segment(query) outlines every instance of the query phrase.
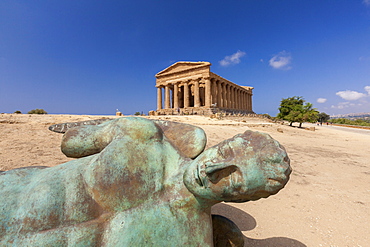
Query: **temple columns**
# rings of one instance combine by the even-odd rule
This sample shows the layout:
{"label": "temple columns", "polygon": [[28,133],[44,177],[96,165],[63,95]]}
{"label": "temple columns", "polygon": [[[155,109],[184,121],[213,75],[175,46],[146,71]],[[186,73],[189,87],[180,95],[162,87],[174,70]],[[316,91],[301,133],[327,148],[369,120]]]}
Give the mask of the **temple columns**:
{"label": "temple columns", "polygon": [[[177,110],[180,108],[203,108],[201,107],[210,108],[222,108],[227,112],[243,111],[252,112],[252,90],[245,87],[238,86],[222,78],[206,77],[193,77],[193,79],[175,80],[165,85],[161,84],[157,84],[157,110],[168,110],[165,112],[174,112],[169,110]],[[192,112],[196,110],[189,109]]]}

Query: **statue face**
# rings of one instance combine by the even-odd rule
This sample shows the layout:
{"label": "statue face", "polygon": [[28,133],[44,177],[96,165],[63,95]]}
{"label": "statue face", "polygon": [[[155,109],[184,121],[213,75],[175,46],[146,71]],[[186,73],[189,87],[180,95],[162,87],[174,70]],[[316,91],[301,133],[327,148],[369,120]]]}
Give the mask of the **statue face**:
{"label": "statue face", "polygon": [[205,151],[193,161],[184,174],[184,182],[187,188],[195,195],[202,198],[220,201],[243,202],[267,197],[278,192],[287,182],[291,173],[290,162],[285,149],[276,141],[266,134],[251,131],[247,131],[243,134],[240,134],[217,145]]}

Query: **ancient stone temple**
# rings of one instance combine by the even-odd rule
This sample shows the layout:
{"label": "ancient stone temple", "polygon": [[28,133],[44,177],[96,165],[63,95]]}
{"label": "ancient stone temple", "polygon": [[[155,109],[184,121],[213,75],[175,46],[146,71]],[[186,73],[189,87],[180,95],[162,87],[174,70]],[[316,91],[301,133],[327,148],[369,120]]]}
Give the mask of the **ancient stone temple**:
{"label": "ancient stone temple", "polygon": [[253,113],[252,106],[252,93],[253,87],[245,86],[240,86],[210,71],[211,62],[177,62],[176,63],[156,74],[157,100],[157,109],[156,113],[162,115],[187,114],[193,114],[208,115],[219,112],[232,113],[232,114],[243,113]]}

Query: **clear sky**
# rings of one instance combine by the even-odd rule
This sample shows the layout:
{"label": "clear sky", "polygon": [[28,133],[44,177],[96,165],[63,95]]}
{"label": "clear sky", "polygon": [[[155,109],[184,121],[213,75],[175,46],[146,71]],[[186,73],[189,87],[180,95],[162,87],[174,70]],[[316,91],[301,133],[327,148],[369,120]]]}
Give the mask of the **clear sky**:
{"label": "clear sky", "polygon": [[114,114],[117,108],[125,114],[132,114],[138,111],[146,113],[156,108],[155,74],[178,61],[207,61],[212,63],[211,71],[239,85],[254,87],[253,109],[256,113],[276,115],[281,99],[294,96],[302,96],[319,110],[331,114],[370,112],[370,0],[234,0],[230,1],[206,0],[150,0],[120,1],[84,0],[0,0],[0,112],[10,113],[19,110],[25,113],[36,108],[42,108],[49,113],[64,114]]}

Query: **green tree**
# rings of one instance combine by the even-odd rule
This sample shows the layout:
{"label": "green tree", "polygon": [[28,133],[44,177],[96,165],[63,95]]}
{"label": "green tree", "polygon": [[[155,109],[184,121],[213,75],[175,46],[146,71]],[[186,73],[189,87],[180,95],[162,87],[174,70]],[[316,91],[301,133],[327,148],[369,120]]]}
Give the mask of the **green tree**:
{"label": "green tree", "polygon": [[318,111],[314,108],[313,108],[311,103],[305,103],[305,100],[300,96],[293,96],[295,97],[285,98],[287,99],[282,99],[279,109],[279,113],[277,116],[277,118],[285,120],[290,122],[290,127],[295,122],[299,122],[299,127],[301,127],[303,122],[313,122],[317,121],[318,117]]}
{"label": "green tree", "polygon": [[330,119],[330,115],[329,115],[324,112],[320,112],[318,115],[318,121],[322,123],[325,122],[326,122]]}

